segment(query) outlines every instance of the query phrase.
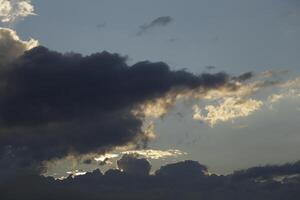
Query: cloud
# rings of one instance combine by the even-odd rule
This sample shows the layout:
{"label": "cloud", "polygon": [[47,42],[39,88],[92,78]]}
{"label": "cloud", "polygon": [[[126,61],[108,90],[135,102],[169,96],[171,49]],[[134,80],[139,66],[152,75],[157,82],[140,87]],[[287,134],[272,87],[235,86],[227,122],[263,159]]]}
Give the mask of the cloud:
{"label": "cloud", "polygon": [[[117,169],[107,171],[104,175],[98,169],[93,172],[78,176],[71,175],[67,178],[62,180],[56,180],[50,177],[45,177],[25,174],[12,180],[0,183],[0,199],[35,199],[36,197],[47,200],[54,199],[67,199],[82,200],[87,198],[92,200],[101,199],[150,199],[164,199],[168,200],[185,199],[202,199],[225,200],[237,199],[250,200],[254,199],[259,200],[265,200],[298,199],[299,195],[300,177],[299,162],[280,165],[272,165],[255,167],[237,172],[227,175],[217,175],[209,172],[206,166],[194,161],[189,160],[163,166],[153,174],[147,174],[150,165],[147,161],[128,155],[122,160],[124,169],[123,172]],[[81,172],[76,170],[71,174]],[[141,170],[144,173],[137,173]],[[132,170],[129,174],[128,169]],[[278,178],[279,175],[284,178]]]}
{"label": "cloud", "polygon": [[270,102],[270,106],[272,109],[272,104],[276,103],[277,102],[285,100],[289,98],[299,98],[300,96],[300,77],[296,77],[296,78],[291,79],[277,84],[276,86],[278,91],[274,94],[271,94],[268,98],[269,104]]}
{"label": "cloud", "polygon": [[171,149],[163,151],[164,150],[150,149],[141,149],[137,150],[133,150],[119,151],[114,151],[111,153],[107,153],[100,155],[101,156],[92,154],[87,156],[89,158],[84,159],[83,162],[85,164],[92,164],[92,160],[98,161],[99,165],[113,164],[112,160],[119,158],[122,156],[127,155],[135,155],[139,157],[144,158],[151,160],[156,160],[168,158],[173,157],[177,157],[185,155],[187,155],[187,153],[177,149]]}
{"label": "cloud", "polygon": [[[243,117],[246,117],[263,108],[268,104],[270,109],[273,103],[283,99],[287,95],[280,92],[278,94],[278,89],[292,85],[297,85],[297,79],[283,82],[281,76],[286,74],[286,71],[269,71],[256,74],[249,72],[231,78],[237,82],[235,86],[239,89],[233,90],[224,89],[220,88],[216,90],[210,90],[206,93],[198,97],[200,103],[193,105],[193,119],[205,122],[213,128],[218,123],[230,121]],[[296,92],[295,86],[294,89],[290,89],[289,93]],[[200,93],[193,95],[196,99]]]}
{"label": "cloud", "polygon": [[196,120],[204,121],[208,123],[213,127],[216,123],[220,122],[224,122],[230,120],[236,119],[240,117],[246,117],[248,116],[255,111],[259,109],[263,104],[263,102],[261,101],[250,99],[245,100],[237,98],[226,98],[225,100],[218,105],[208,105],[204,108],[207,114],[203,114],[203,112],[198,105],[193,106],[194,112],[193,118]]}
{"label": "cloud", "polygon": [[31,15],[35,15],[34,11],[34,7],[31,3],[31,0],[0,0],[0,21],[3,23],[12,23],[20,19],[22,19],[26,17]]}
{"label": "cloud", "polygon": [[149,175],[151,167],[150,163],[144,158],[138,158],[138,155],[136,154],[124,154],[121,159],[117,161],[117,165],[119,169],[123,171],[124,173],[134,175],[145,176]]}
{"label": "cloud", "polygon": [[300,162],[297,162],[293,163],[289,163],[281,165],[272,165],[253,167],[246,170],[242,170],[234,172],[231,177],[236,180],[241,180],[258,179],[260,180],[273,179],[277,177],[284,176],[296,175],[300,175]]}
{"label": "cloud", "polygon": [[108,159],[116,158],[119,157],[119,154],[114,154],[116,153],[112,154],[114,153],[107,153],[105,154],[95,158],[96,161],[104,162],[105,161]]}
{"label": "cloud", "polygon": [[96,28],[97,26],[97,30],[98,28],[100,30],[106,28],[107,27],[107,23],[105,22],[103,23],[97,24]]}
{"label": "cloud", "polygon": [[20,56],[26,51],[38,46],[38,41],[33,39],[31,39],[27,41],[22,41],[18,36],[15,31],[7,28],[0,28],[0,66],[2,71],[6,66],[7,64],[13,61]]}
{"label": "cloud", "polygon": [[242,74],[236,77],[235,79],[240,82],[248,80],[254,77],[254,76],[253,72],[248,72],[243,74]]}
{"label": "cloud", "polygon": [[139,36],[143,35],[144,34],[148,31],[154,28],[159,27],[163,27],[168,25],[175,20],[172,17],[168,16],[162,16],[160,17],[159,17],[150,22],[151,23],[145,24],[140,26],[140,29],[138,33],[136,34]]}
{"label": "cloud", "polygon": [[284,98],[284,95],[280,94],[272,94],[272,95],[268,97],[268,99],[271,103],[275,103],[279,101],[283,98]]}
{"label": "cloud", "polygon": [[165,151],[159,150],[150,149],[147,149],[143,150],[137,150],[125,151],[121,153],[124,154],[135,154],[139,155],[148,159],[154,159],[154,160],[167,158],[168,157],[175,157],[183,155],[186,155],[187,153],[181,151],[176,149],[170,149]]}
{"label": "cloud", "polygon": [[[92,153],[104,153],[120,146],[132,145],[137,148],[144,147],[148,140],[154,138],[153,125],[146,123],[145,119],[152,111],[143,108],[155,105],[162,99],[161,107],[164,111],[158,114],[165,114],[168,108],[187,93],[203,93],[220,88],[236,91],[235,82],[227,73],[205,74],[196,75],[182,70],[172,71],[168,65],[162,62],[152,63],[147,61],[137,63],[131,66],[126,64],[126,58],[119,55],[105,52],[84,56],[74,53],[68,53],[64,54],[50,50],[41,46],[34,48],[37,44],[36,40],[21,41],[14,32],[8,29],[1,29],[2,35],[1,41],[3,49],[8,48],[4,52],[3,57],[12,60],[5,66],[10,69],[1,74],[0,80],[2,87],[0,87],[0,125],[1,129],[0,142],[0,158],[5,148],[9,147],[13,149],[14,157],[20,157],[32,163],[42,163],[50,160],[63,158],[69,155],[80,155]],[[10,58],[10,54],[15,56]]]}
{"label": "cloud", "polygon": [[182,178],[195,178],[200,176],[204,176],[208,171],[207,172],[208,168],[206,166],[202,165],[196,161],[186,160],[188,161],[183,161],[178,163],[170,164],[163,166],[158,170],[155,173],[156,176],[177,177]]}
{"label": "cloud", "polygon": [[[246,73],[239,76],[232,77],[224,72],[211,74],[205,73],[197,75],[183,70],[171,70],[167,64],[160,62],[154,63],[146,61],[128,65],[126,58],[119,55],[105,52],[85,56],[75,53],[59,53],[40,46],[35,40],[23,41],[11,29],[1,29],[0,47],[4,49],[3,58],[8,58],[4,67],[10,70],[4,70],[0,77],[1,86],[0,91],[0,125],[1,129],[0,140],[0,157],[5,157],[7,148],[11,149],[11,155],[17,160],[21,159],[20,166],[23,162],[32,163],[41,169],[45,162],[64,158],[69,155],[79,156],[92,154],[96,155],[104,154],[117,148],[130,146],[139,149],[145,147],[149,139],[155,139],[154,126],[151,122],[152,118],[162,117],[173,107],[178,100],[212,100],[221,99],[219,106],[213,105],[207,107],[207,115],[200,114],[201,119],[213,124],[243,116],[247,116],[260,107],[262,102],[249,98],[255,92],[272,84],[272,82],[262,81],[252,81],[254,74]],[[138,151],[141,156],[148,157],[174,155],[179,152],[156,152]],[[99,161],[105,163],[107,158]],[[222,113],[222,119],[218,113]]]}
{"label": "cloud", "polygon": [[214,70],[218,67],[210,65],[208,66],[206,66],[205,69],[209,71]]}

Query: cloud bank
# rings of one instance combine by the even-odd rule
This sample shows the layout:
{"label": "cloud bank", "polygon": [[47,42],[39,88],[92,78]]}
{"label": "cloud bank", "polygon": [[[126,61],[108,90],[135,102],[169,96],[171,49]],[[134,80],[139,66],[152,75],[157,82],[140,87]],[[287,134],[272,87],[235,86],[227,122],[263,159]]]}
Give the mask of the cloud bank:
{"label": "cloud bank", "polygon": [[99,169],[89,173],[75,172],[82,175],[74,176],[70,175],[68,178],[61,180],[56,180],[52,178],[25,174],[17,178],[0,184],[0,195],[1,199],[36,199],[36,197],[47,200],[58,199],[71,199],[78,200],[89,199],[93,200],[100,199],[118,199],[172,200],[189,199],[230,200],[234,199],[253,200],[282,200],[280,199],[294,200],[299,199],[300,195],[299,189],[300,185],[300,173],[299,162],[280,165],[272,165],[256,167],[240,171],[227,175],[217,175],[209,172],[207,167],[195,161],[188,160],[163,166],[152,175],[149,175],[151,164],[145,159],[138,158],[133,155],[126,155],[118,161],[119,169],[109,170],[103,175]]}

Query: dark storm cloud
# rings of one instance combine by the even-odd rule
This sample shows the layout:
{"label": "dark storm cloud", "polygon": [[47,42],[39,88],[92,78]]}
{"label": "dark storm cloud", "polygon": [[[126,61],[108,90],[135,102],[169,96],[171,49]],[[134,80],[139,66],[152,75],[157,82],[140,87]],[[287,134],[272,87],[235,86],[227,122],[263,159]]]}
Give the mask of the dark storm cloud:
{"label": "dark storm cloud", "polygon": [[[226,176],[207,173],[207,168],[203,165],[195,161],[185,161],[164,166],[152,175],[148,175],[136,173],[128,173],[115,169],[108,170],[104,175],[98,169],[85,175],[74,177],[70,176],[66,179],[62,180],[56,180],[39,176],[25,174],[13,180],[8,181],[0,185],[0,199],[7,199],[15,200],[24,199],[31,199],[58,200],[69,199],[78,200],[89,199],[93,200],[100,199],[110,199],[114,200],[125,199],[136,200],[141,199],[148,200],[180,200],[185,199],[192,200],[196,199],[215,200],[230,200],[234,199],[241,200],[297,200],[300,196],[300,173],[295,173],[299,177],[288,178],[284,181],[276,181],[272,179],[266,179],[262,181],[253,180],[252,177],[245,177],[239,180],[232,179],[232,174]],[[134,156],[130,158],[139,171],[141,164],[135,165],[136,163],[142,161]],[[279,175],[277,170],[267,170],[273,176]],[[286,168],[288,165],[276,166],[279,168]],[[288,164],[292,166],[296,164]],[[164,170],[164,174],[160,173]]]}
{"label": "dark storm cloud", "polygon": [[140,26],[140,29],[138,33],[137,34],[138,36],[142,35],[151,29],[158,27],[163,27],[168,25],[175,20],[172,17],[168,16],[162,16],[160,17],[159,17],[155,19],[151,22]]}
{"label": "dark storm cloud", "polygon": [[146,101],[154,101],[158,98],[163,97],[170,91],[177,93],[188,90],[199,89],[203,91],[225,87],[233,90],[231,79],[226,73],[207,74],[195,75],[185,71],[173,71],[164,63],[152,63],[147,61],[128,66],[124,57],[106,52],[99,53],[88,56],[73,53],[63,54],[49,50],[44,47],[37,47],[27,52],[13,63],[1,77],[0,98],[0,125],[1,129],[0,140],[0,155],[3,154],[5,148],[9,147],[13,149],[14,156],[34,162],[49,160],[56,158],[61,158],[71,153],[84,154],[109,150],[116,146],[125,145],[130,142],[138,145],[148,139],[143,130],[143,116],[137,116],[131,111]]}

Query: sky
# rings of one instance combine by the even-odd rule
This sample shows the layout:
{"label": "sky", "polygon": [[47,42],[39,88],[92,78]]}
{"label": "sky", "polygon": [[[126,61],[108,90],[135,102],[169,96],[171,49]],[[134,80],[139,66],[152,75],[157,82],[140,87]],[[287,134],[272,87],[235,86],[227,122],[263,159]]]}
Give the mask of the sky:
{"label": "sky", "polygon": [[[186,160],[194,160],[206,165],[212,173],[229,175],[235,171],[256,166],[275,165],[298,161],[300,153],[300,56],[300,2],[296,0],[135,0],[118,1],[114,0],[54,0],[50,1],[34,0],[0,0],[0,56],[1,78],[0,126],[3,133],[1,137],[0,166],[9,166],[8,159],[16,169],[26,166],[43,167],[43,174],[61,179],[75,173],[92,171],[99,168],[103,171],[117,167],[117,160],[125,155],[134,153],[149,160],[152,165],[152,173],[163,165]],[[18,158],[12,161],[11,156]]]}

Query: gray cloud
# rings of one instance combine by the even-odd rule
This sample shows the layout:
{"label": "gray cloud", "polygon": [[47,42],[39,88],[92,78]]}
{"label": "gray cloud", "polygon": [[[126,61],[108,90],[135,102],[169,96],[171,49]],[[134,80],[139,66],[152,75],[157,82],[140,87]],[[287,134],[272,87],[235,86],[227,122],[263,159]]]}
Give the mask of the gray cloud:
{"label": "gray cloud", "polygon": [[96,26],[97,28],[97,29],[101,30],[107,27],[107,23],[105,22],[103,23],[101,23]]}
{"label": "gray cloud", "polygon": [[159,27],[163,27],[168,25],[175,20],[172,17],[168,16],[161,16],[163,17],[159,17],[155,19],[149,23],[145,24],[140,26],[140,29],[138,33],[136,34],[139,36],[143,35],[144,34],[148,31],[154,28]]}
{"label": "gray cloud", "polygon": [[270,179],[282,176],[287,176],[300,174],[300,160],[299,162],[293,163],[289,163],[282,165],[271,165],[254,167],[244,170],[236,171],[231,177],[235,180],[260,179],[264,180],[265,179]]}

